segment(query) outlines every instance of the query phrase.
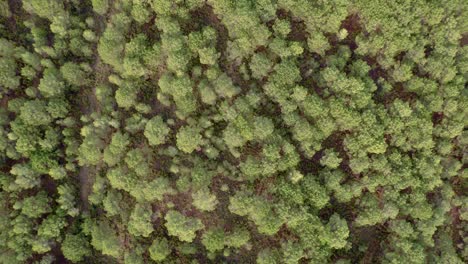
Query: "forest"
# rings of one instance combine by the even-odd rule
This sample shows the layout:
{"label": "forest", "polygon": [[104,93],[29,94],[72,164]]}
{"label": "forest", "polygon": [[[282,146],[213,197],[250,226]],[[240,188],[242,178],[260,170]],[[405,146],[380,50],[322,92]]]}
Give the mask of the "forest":
{"label": "forest", "polygon": [[0,0],[0,264],[32,263],[141,264],[151,263],[188,264],[325,264],[468,264],[468,0],[19,0]]}

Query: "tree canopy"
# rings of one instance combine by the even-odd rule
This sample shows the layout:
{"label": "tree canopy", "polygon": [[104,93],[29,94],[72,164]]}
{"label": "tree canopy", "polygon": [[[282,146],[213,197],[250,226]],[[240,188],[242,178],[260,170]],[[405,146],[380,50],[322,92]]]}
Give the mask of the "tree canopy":
{"label": "tree canopy", "polygon": [[254,263],[263,264],[338,263],[468,264],[468,182],[468,1],[458,0],[331,0],[325,1],[285,0],[0,0],[0,263],[117,263],[132,264],[155,263]]}

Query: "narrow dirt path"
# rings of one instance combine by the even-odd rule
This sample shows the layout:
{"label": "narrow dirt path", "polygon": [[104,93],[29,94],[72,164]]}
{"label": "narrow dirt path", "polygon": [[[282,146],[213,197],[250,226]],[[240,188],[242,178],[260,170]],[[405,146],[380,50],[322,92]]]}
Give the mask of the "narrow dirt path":
{"label": "narrow dirt path", "polygon": [[82,208],[83,212],[88,212],[89,208],[89,203],[88,198],[90,194],[91,188],[89,180],[89,171],[90,171],[89,167],[84,166],[80,168],[79,173],[80,194],[80,196],[82,203]]}
{"label": "narrow dirt path", "polygon": [[[95,80],[91,85],[82,87],[79,93],[82,99],[80,100],[80,111],[82,115],[89,115],[96,112],[101,113],[101,107],[100,103],[96,97],[96,87],[101,84],[107,82],[107,78],[110,73],[109,67],[101,62],[96,45],[92,65],[94,76],[91,77]],[[83,212],[88,212],[90,206],[88,198],[92,191],[92,187],[94,180],[94,176],[99,169],[98,167],[81,166],[78,173],[79,183],[79,189],[81,204]],[[94,13],[93,15],[97,25],[95,29],[96,35],[100,37],[105,27],[102,16],[100,16]]]}

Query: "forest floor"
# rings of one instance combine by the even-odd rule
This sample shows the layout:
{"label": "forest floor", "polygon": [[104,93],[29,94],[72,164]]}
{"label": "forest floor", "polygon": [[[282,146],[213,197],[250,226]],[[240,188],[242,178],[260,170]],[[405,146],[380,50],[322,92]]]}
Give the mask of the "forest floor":
{"label": "forest floor", "polygon": [[[95,84],[92,88],[88,87],[83,87],[79,93],[80,99],[80,111],[82,115],[89,115],[92,113],[100,111],[100,105],[95,95],[96,86]],[[86,166],[80,166],[79,174],[79,188],[83,211],[87,211],[89,207],[88,195],[90,195],[92,186],[92,181],[91,176],[96,169],[91,169]],[[102,64],[98,58],[96,64],[92,66],[96,70],[98,70],[100,65]]]}
{"label": "forest floor", "polygon": [[[83,86],[79,92],[80,100],[79,108],[82,115],[89,115],[92,113],[101,112],[101,107],[96,95],[96,88],[97,86],[108,82],[108,76],[110,75],[111,71],[110,67],[102,62],[96,48],[94,55],[94,63],[92,66],[96,82],[90,86]],[[79,178],[79,187],[82,209],[83,211],[87,212],[89,208],[89,202],[88,198],[91,193],[92,185],[94,181],[93,176],[98,171],[98,167],[91,168],[86,166],[81,166],[78,174]],[[97,14],[94,14],[94,19],[96,23],[96,35],[101,36],[105,28],[105,18]]]}
{"label": "forest floor", "polygon": [[89,207],[88,197],[90,193],[91,185],[90,187],[89,176],[89,167],[83,166],[82,166],[79,171],[79,178],[80,192],[80,196],[82,203],[82,210],[86,212],[88,211]]}

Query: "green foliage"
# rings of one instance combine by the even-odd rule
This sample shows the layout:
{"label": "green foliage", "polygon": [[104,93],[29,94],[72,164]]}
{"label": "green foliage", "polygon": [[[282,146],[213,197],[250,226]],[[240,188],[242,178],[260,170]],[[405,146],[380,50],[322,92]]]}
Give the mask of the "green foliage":
{"label": "green foliage", "polygon": [[252,72],[252,77],[259,79],[260,79],[266,76],[272,69],[273,64],[271,60],[269,60],[267,56],[265,54],[261,53],[257,53],[252,56],[252,57],[249,65]]}
{"label": "green foliage", "polygon": [[155,146],[162,144],[165,142],[166,138],[170,131],[169,127],[166,124],[160,116],[155,116],[157,117],[154,117],[146,123],[144,134],[146,138],[147,138],[150,145]]}
{"label": "green foliage", "polygon": [[145,58],[150,51],[148,49],[148,43],[146,35],[139,34],[129,42],[125,46],[125,57],[123,61],[124,71],[124,77],[133,77],[137,78],[138,77],[144,76],[147,72],[143,64]]}
{"label": "green foliage", "polygon": [[52,210],[49,204],[50,200],[45,191],[41,191],[36,195],[27,197],[22,200],[15,203],[14,206],[15,209],[21,210],[21,213],[31,218],[38,218],[47,213],[51,212]]}
{"label": "green foliage", "polygon": [[23,121],[27,124],[32,126],[36,126],[47,125],[53,120],[47,111],[47,107],[45,102],[41,100],[36,99],[36,100],[27,101],[21,106],[20,111],[20,116]]}
{"label": "green foliage", "polygon": [[141,251],[143,251],[139,248],[136,249],[138,250],[135,250],[125,255],[124,263],[127,264],[140,264],[144,263],[144,260],[142,254],[141,256]]}
{"label": "green foliage", "polygon": [[0,9],[3,11],[0,11],[0,15],[3,17],[7,18],[11,16],[11,14],[8,3],[7,1],[4,1],[0,2]]}
{"label": "green foliage", "polygon": [[177,147],[182,151],[186,153],[191,153],[195,150],[198,150],[201,145],[202,143],[203,145],[203,139],[198,128],[191,126],[184,126],[178,130],[176,137],[177,139]]}
{"label": "green foliage", "polygon": [[140,0],[138,1],[134,1],[131,12],[132,16],[137,22],[141,24],[146,23],[150,19],[151,13],[148,1]]}
{"label": "green foliage", "polygon": [[139,84],[135,81],[131,80],[133,81],[124,81],[120,86],[115,93],[115,99],[119,107],[126,109],[128,109],[132,107],[132,106],[136,106],[137,100],[137,96],[139,89]]}
{"label": "green foliage", "polygon": [[173,188],[171,187],[169,179],[165,177],[160,176],[155,179],[149,182],[143,186],[143,195],[145,199],[146,200],[150,202],[156,201],[160,201],[162,200],[164,195],[173,194],[175,193]]}
{"label": "green foliage", "polygon": [[78,150],[79,154],[79,160],[81,164],[85,164],[94,165],[98,163],[101,160],[102,156],[102,152],[101,148],[103,143],[101,139],[100,139],[95,135],[89,135],[84,139],[82,144],[80,145]]}
{"label": "green foliage", "polygon": [[277,250],[269,249],[268,248],[260,251],[257,257],[256,262],[258,264],[276,264],[281,262],[279,260],[280,256],[280,255],[278,251]]}
{"label": "green foliage", "polygon": [[148,237],[153,231],[153,226],[151,222],[151,207],[148,205],[143,205],[137,204],[133,210],[128,224],[128,230],[131,234],[135,236],[139,236]]}
{"label": "green foliage", "polygon": [[149,165],[145,157],[145,153],[140,149],[135,149],[128,151],[125,160],[125,164],[126,162],[128,168],[132,169],[138,176],[143,176],[148,175],[149,171]]}
{"label": "green foliage", "polygon": [[88,80],[87,79],[87,74],[81,69],[80,65],[70,62],[66,62],[60,69],[60,71],[63,77],[69,84],[78,86],[86,84]]}
{"label": "green foliage", "polygon": [[224,249],[225,246],[235,248],[239,248],[247,244],[250,239],[250,235],[248,231],[242,228],[235,228],[230,234],[226,234],[223,230],[218,228],[213,228],[215,229],[210,229],[204,232],[201,242],[205,247],[208,251],[213,253],[220,250]]}
{"label": "green foliage", "polygon": [[239,192],[232,196],[230,198],[229,210],[233,213],[242,216],[246,216],[254,222],[257,226],[259,232],[264,234],[269,235],[275,234],[283,223],[281,219],[273,212],[271,205],[264,200],[259,197],[254,198],[245,193]]}
{"label": "green foliage", "polygon": [[313,175],[308,174],[304,179],[304,180],[299,183],[301,185],[306,199],[309,199],[309,202],[314,206],[319,209],[321,209],[327,205],[329,201],[330,198],[326,188],[316,181],[316,180]]}
{"label": "green foliage", "polygon": [[83,258],[91,255],[91,250],[90,245],[88,241],[84,236],[80,234],[76,235],[71,234],[67,234],[61,245],[61,249],[65,258],[73,262],[79,262],[83,260]]}
{"label": "green foliage", "polygon": [[[130,19],[122,13],[112,16],[112,23],[109,23],[104,32],[98,43],[97,50],[101,59],[106,63],[114,67],[117,72],[123,71],[122,58],[123,53],[125,46],[125,39],[124,34],[130,22]],[[104,13],[107,5],[107,0],[103,1],[93,1],[99,3],[99,8],[97,12]]]}
{"label": "green foliage", "polygon": [[201,32],[194,32],[189,35],[188,42],[189,47],[194,53],[198,53],[199,59],[201,64],[208,65],[212,65],[216,64],[217,59],[219,58],[220,54],[216,52],[216,46],[215,48],[216,40],[216,32],[213,28],[209,27],[204,27]]}
{"label": "green foliage", "polygon": [[[55,68],[48,68],[44,70],[43,75],[38,87],[39,91],[46,97],[55,97],[63,95],[65,92],[66,87],[64,82],[62,78],[61,72]],[[74,78],[75,76],[71,77],[67,71],[68,67],[61,71],[65,71],[67,78]]]}
{"label": "green foliage", "polygon": [[108,191],[105,197],[102,202],[104,208],[106,212],[106,215],[111,216],[113,216],[119,214],[122,210],[121,206],[122,202],[122,196],[118,191],[113,190],[109,191]]}
{"label": "green foliage", "polygon": [[283,256],[282,258],[284,263],[298,263],[303,256],[303,250],[299,244],[300,243],[296,243],[289,241],[288,242],[281,244],[282,248]]}
{"label": "green foliage", "polygon": [[109,7],[109,1],[107,0],[92,0],[92,4],[93,10],[97,13],[101,15],[104,15],[107,11]]}
{"label": "green foliage", "polygon": [[0,199],[0,263],[149,263],[263,263],[468,263],[468,252],[464,247],[468,216],[466,192],[468,135],[467,130],[468,103],[466,90],[468,63],[466,1],[300,0],[68,0],[0,1]]}
{"label": "green foliage", "polygon": [[175,77],[169,74],[165,74],[159,79],[158,84],[163,94],[171,95],[173,99],[178,111],[182,117],[184,117],[195,111],[197,106],[197,102],[195,99],[192,88],[194,85],[190,78],[186,74],[179,77]]}
{"label": "green foliage", "polygon": [[223,230],[219,229],[212,229],[204,232],[202,239],[202,243],[209,252],[213,252],[218,251],[223,249],[224,247],[225,234],[224,234]]}
{"label": "green foliage", "polygon": [[220,75],[217,78],[212,81],[212,85],[214,86],[215,91],[218,95],[219,97],[226,98],[230,98],[240,93],[240,89],[233,84],[232,79],[226,74],[224,73]]}
{"label": "green foliage", "polygon": [[347,243],[346,239],[348,238],[349,234],[349,230],[346,221],[347,220],[341,219],[339,215],[335,213],[331,217],[329,221],[328,225],[332,234],[331,240],[329,244],[333,248],[339,249],[345,247],[346,243]]}
{"label": "green foliage", "polygon": [[193,204],[196,208],[202,211],[214,211],[218,202],[215,195],[210,193],[209,190],[205,189],[200,189],[192,194]]}
{"label": "green foliage", "polygon": [[39,174],[37,171],[33,170],[30,164],[31,163],[18,163],[13,166],[10,171],[12,175],[16,176],[14,181],[17,186],[18,184],[18,188],[23,189],[29,189],[39,185],[40,181]]}
{"label": "green foliage", "polygon": [[117,258],[122,254],[118,236],[115,231],[108,223],[104,222],[99,222],[98,224],[93,224],[91,232],[92,236],[91,245],[96,249],[100,251],[104,254]]}
{"label": "green foliage", "polygon": [[46,239],[55,238],[59,237],[62,229],[66,226],[66,224],[65,219],[57,215],[53,214],[52,214],[42,221],[42,222],[38,229],[38,236],[39,236]]}
{"label": "green foliage", "polygon": [[122,166],[121,166],[108,170],[106,176],[108,179],[111,186],[116,189],[121,190],[125,190],[129,192],[135,188],[137,180],[137,175],[133,172],[128,173],[127,174],[128,170]]}
{"label": "green foliage", "polygon": [[323,156],[320,161],[321,164],[331,169],[336,169],[340,164],[342,160],[337,154],[337,153],[330,149],[328,149],[324,151]]}
{"label": "green foliage", "polygon": [[249,231],[244,228],[235,228],[231,233],[227,235],[224,242],[226,246],[234,248],[239,248],[243,246],[247,245],[250,239],[250,235]]}
{"label": "green foliage", "polygon": [[57,203],[59,204],[59,208],[65,211],[69,215],[73,217],[77,216],[79,214],[79,210],[76,206],[75,197],[76,193],[76,189],[69,184],[64,184],[57,187],[57,191],[59,195],[59,198],[57,198]]}
{"label": "green foliage", "polygon": [[64,11],[64,7],[62,2],[58,0],[48,0],[44,1],[38,0],[28,0],[26,1],[25,2],[25,9],[29,10],[30,8],[33,13],[34,13],[43,18],[50,19],[54,17],[56,15],[58,15]]}
{"label": "green foliage", "polygon": [[277,21],[276,19],[274,26],[273,24],[273,29],[275,33],[279,36],[284,38],[285,37],[291,32],[291,27],[290,22],[286,20],[278,19]]}
{"label": "green foliage", "polygon": [[156,238],[148,249],[151,259],[157,262],[160,262],[166,259],[169,254],[171,253],[171,249],[167,239],[165,238],[160,239]]}
{"label": "green foliage", "polygon": [[0,85],[8,89],[14,89],[18,87],[20,83],[20,77],[16,75],[16,70],[17,66],[15,61],[13,58],[1,57],[0,60]]}
{"label": "green foliage", "polygon": [[112,166],[118,163],[122,158],[124,154],[126,149],[130,143],[129,141],[129,137],[127,134],[119,133],[121,132],[116,132],[112,137],[111,142],[106,148],[104,151],[103,156],[103,160],[110,166]]}
{"label": "green foliage", "polygon": [[52,98],[52,99],[48,101],[47,107],[47,111],[52,117],[53,118],[64,118],[68,115],[70,107],[68,101],[63,98]]}
{"label": "green foliage", "polygon": [[318,33],[314,34],[307,39],[307,44],[309,49],[313,52],[317,53],[321,55],[324,55],[326,50],[330,48],[330,46],[326,37],[321,33]]}
{"label": "green foliage", "polygon": [[192,242],[196,236],[196,232],[204,228],[204,226],[200,220],[195,218],[187,217],[177,211],[171,210],[166,213],[165,219],[166,221],[165,225],[169,234],[169,235],[177,237],[180,241]]}
{"label": "green foliage", "polygon": [[33,152],[30,157],[30,160],[32,168],[36,171],[42,173],[46,173],[52,168],[58,166],[58,165],[53,154],[51,153],[40,151],[42,152]]}

